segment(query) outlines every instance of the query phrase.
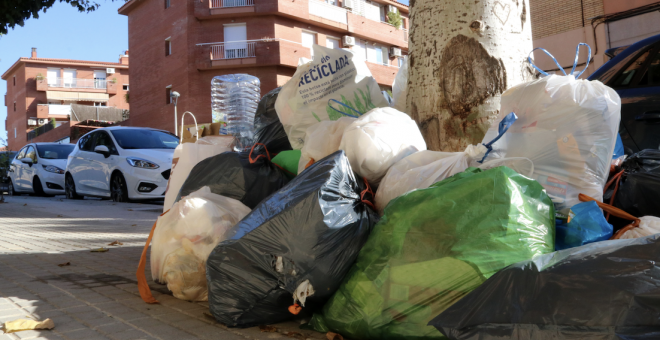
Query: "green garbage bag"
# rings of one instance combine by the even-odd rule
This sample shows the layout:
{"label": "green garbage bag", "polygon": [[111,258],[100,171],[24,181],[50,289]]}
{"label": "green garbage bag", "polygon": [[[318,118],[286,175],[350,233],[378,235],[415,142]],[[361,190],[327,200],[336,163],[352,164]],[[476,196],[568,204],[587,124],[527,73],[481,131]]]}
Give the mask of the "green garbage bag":
{"label": "green garbage bag", "polygon": [[484,171],[473,168],[437,183],[426,189],[416,190],[392,200],[385,209],[381,220],[374,228],[356,261],[338,290],[323,308],[322,314],[315,314],[308,325],[321,332],[332,331],[353,339],[442,339],[442,334],[433,327],[427,325],[430,320],[474,289],[499,270],[511,264],[554,251],[554,206],[542,186],[537,182],[521,175],[506,167],[499,167]]}
{"label": "green garbage bag", "polygon": [[295,177],[298,171],[298,164],[301,157],[301,150],[290,150],[286,151],[283,151],[276,155],[271,161],[276,164],[285,170],[288,176],[291,178]]}

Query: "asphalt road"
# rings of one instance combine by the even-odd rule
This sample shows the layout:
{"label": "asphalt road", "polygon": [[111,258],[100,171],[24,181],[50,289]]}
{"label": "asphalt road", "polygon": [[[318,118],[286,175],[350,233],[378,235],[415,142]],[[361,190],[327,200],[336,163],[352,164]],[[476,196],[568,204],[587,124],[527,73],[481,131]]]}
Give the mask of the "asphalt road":
{"label": "asphalt road", "polygon": [[[0,340],[17,339],[113,339],[117,340],[222,339],[326,339],[324,334],[299,329],[299,323],[292,322],[275,325],[266,329],[254,328],[242,329],[228,328],[216,322],[208,313],[208,304],[183,301],[172,297],[164,286],[152,283],[148,264],[146,274],[154,295],[161,304],[147,305],[139,296],[136,281],[136,268],[150,229],[162,210],[162,204],[119,203],[98,199],[68,200],[62,196],[48,198],[25,196],[5,197],[6,203],[0,203],[0,323],[22,318],[44,319],[51,318],[55,323],[54,330],[28,331],[0,335]],[[89,251],[101,247],[109,248],[108,252],[97,253]],[[113,241],[123,242],[122,246],[108,246]]]}

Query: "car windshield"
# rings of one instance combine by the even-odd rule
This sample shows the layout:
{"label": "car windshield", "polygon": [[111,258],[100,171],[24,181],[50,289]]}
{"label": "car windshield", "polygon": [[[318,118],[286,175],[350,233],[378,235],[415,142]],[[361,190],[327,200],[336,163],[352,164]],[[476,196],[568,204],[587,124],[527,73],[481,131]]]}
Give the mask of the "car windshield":
{"label": "car windshield", "polygon": [[36,145],[38,154],[40,158],[45,159],[67,159],[68,155],[73,151],[75,145],[69,144],[61,144],[57,145]]}
{"label": "car windshield", "polygon": [[115,130],[110,130],[118,144],[123,149],[175,149],[179,143],[179,139],[173,135],[162,131],[142,129],[119,129]]}

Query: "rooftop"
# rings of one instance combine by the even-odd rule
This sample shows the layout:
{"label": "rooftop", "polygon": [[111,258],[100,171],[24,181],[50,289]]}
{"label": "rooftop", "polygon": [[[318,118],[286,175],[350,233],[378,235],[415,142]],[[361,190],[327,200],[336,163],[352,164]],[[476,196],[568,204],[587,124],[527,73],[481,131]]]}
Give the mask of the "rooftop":
{"label": "rooftop", "polygon": [[17,67],[22,63],[30,62],[31,63],[54,64],[70,65],[75,66],[110,66],[116,68],[128,69],[128,65],[114,62],[89,61],[81,60],[66,59],[44,58],[39,58],[21,57],[6,71],[4,73],[0,78],[6,80],[8,75]]}

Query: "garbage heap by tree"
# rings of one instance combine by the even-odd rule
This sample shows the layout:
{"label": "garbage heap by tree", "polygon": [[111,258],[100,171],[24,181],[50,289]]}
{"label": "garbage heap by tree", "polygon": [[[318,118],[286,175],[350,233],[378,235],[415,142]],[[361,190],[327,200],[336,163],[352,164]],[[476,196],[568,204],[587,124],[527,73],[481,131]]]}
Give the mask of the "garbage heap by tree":
{"label": "garbage heap by tree", "polygon": [[526,60],[528,53],[533,49],[529,11],[529,0],[479,0],[468,2],[456,1],[410,0],[410,53],[409,57],[410,73],[408,85],[414,91],[409,91],[406,110],[418,124],[430,150],[453,151],[462,151],[469,145],[481,142],[486,131],[499,112],[501,94],[510,87],[533,79],[533,72]]}

